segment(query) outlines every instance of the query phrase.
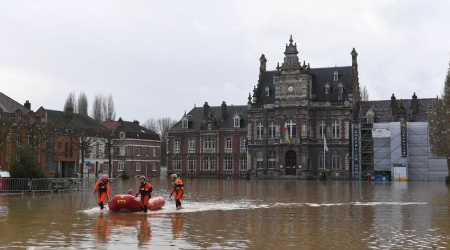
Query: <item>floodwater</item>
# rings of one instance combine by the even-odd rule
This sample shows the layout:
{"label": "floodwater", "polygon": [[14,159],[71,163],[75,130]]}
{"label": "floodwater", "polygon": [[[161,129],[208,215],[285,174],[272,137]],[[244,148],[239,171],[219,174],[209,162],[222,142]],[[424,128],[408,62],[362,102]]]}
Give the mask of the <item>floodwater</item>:
{"label": "floodwater", "polygon": [[[174,200],[169,198],[170,179],[150,179],[154,187],[153,197],[162,196],[167,200],[162,210],[136,213],[114,212],[106,210],[100,211],[91,190],[48,193],[0,194],[0,249],[27,249],[31,250],[48,249],[159,249],[445,249],[450,248],[450,188],[443,183],[411,182],[392,183],[331,181],[271,180],[204,179],[184,180],[186,192],[183,198],[183,208],[176,210]],[[130,188],[136,190],[137,184],[135,178],[121,183],[111,194],[124,194]]]}

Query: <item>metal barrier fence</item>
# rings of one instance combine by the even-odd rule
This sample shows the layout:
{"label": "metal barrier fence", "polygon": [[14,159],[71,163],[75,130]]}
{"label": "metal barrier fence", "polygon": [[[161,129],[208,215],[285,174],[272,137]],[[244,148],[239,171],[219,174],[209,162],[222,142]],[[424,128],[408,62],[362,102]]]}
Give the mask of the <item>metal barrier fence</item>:
{"label": "metal barrier fence", "polygon": [[0,178],[0,192],[17,192],[21,191],[21,192],[30,190],[30,179],[26,178]]}
{"label": "metal barrier fence", "polygon": [[[23,178],[0,178],[0,192],[25,192],[29,191],[36,192],[43,192],[66,191],[73,191],[93,189],[94,186],[97,181],[96,179],[67,178],[37,178],[33,179]],[[110,181],[110,185],[111,189],[116,189],[120,180],[117,178],[113,179],[113,177]]]}

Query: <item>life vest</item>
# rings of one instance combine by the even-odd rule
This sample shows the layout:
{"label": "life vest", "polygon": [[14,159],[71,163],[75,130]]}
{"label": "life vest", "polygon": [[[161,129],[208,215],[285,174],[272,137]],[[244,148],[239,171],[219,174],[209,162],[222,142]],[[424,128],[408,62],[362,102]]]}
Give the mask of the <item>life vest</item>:
{"label": "life vest", "polygon": [[172,183],[172,187],[176,190],[184,190],[184,185],[182,181],[180,181],[182,180],[178,178]]}
{"label": "life vest", "polygon": [[140,190],[141,195],[146,195],[151,193],[152,191],[152,187],[151,187],[147,190],[145,189],[147,184],[149,183],[146,179],[145,181],[141,183],[139,188]]}
{"label": "life vest", "polygon": [[109,185],[109,181],[103,182],[104,181],[100,181],[98,188],[98,191],[101,192],[105,192],[107,191],[106,186],[108,183]]}

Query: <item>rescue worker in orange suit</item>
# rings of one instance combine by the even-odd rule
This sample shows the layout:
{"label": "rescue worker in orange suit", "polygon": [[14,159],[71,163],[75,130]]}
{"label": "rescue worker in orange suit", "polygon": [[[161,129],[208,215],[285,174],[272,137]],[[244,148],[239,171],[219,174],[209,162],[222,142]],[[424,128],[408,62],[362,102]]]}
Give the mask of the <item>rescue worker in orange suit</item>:
{"label": "rescue worker in orange suit", "polygon": [[106,196],[109,202],[110,196],[110,187],[109,180],[107,176],[108,175],[103,175],[101,179],[97,181],[97,182],[94,187],[93,193],[97,192],[97,198],[98,204],[100,207],[100,209],[104,209],[104,201]]}
{"label": "rescue worker in orange suit", "polygon": [[152,187],[151,183],[146,180],[145,177],[146,176],[141,175],[140,178],[140,185],[135,196],[136,198],[140,193],[141,195],[140,204],[141,208],[146,214],[147,210],[148,212],[147,205],[151,197]]}
{"label": "rescue worker in orange suit", "polygon": [[175,200],[176,208],[181,208],[181,199],[183,195],[184,191],[184,185],[180,178],[175,174],[172,174],[171,177],[173,182],[172,185],[172,189],[170,194],[170,198],[171,198],[173,193],[175,193]]}

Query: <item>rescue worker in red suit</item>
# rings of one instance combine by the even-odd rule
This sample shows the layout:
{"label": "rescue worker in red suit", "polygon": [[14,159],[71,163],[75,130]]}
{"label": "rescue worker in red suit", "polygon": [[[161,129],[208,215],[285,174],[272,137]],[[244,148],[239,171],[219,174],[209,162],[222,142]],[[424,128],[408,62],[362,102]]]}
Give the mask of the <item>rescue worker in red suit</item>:
{"label": "rescue worker in red suit", "polygon": [[110,196],[110,187],[109,180],[107,176],[108,175],[103,175],[101,179],[97,181],[97,182],[94,187],[93,193],[97,192],[97,198],[98,204],[100,207],[100,209],[104,209],[104,201],[106,196],[109,202]]}
{"label": "rescue worker in red suit", "polygon": [[151,183],[149,182],[145,179],[145,176],[141,175],[140,178],[140,185],[135,196],[136,197],[140,194],[141,194],[140,205],[142,210],[146,213],[148,209],[147,210],[147,205],[151,197],[152,187]]}
{"label": "rescue worker in red suit", "polygon": [[173,193],[175,193],[175,198],[176,208],[181,208],[181,199],[183,195],[184,191],[184,185],[180,178],[175,174],[172,174],[171,177],[173,182],[172,185],[172,189],[170,195],[170,199]]}

